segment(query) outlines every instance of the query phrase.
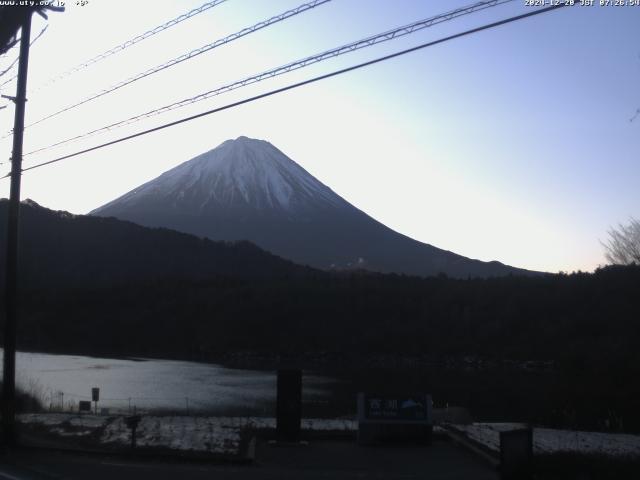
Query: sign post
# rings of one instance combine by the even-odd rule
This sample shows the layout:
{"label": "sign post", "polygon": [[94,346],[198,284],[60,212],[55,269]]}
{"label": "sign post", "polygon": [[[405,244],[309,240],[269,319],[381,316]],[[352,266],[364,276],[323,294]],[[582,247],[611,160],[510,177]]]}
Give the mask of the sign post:
{"label": "sign post", "polygon": [[358,393],[358,443],[363,445],[379,443],[387,441],[414,441],[422,443],[430,443],[433,427],[432,412],[432,396],[423,394],[390,396],[386,395],[371,395]]}
{"label": "sign post", "polygon": [[97,404],[99,400],[100,389],[96,387],[95,387],[91,389],[92,393],[92,400],[94,403],[94,412],[96,416],[97,414]]}
{"label": "sign post", "polygon": [[91,412],[91,402],[89,401],[88,401],[83,400],[79,401],[78,406],[79,413],[86,412]]}

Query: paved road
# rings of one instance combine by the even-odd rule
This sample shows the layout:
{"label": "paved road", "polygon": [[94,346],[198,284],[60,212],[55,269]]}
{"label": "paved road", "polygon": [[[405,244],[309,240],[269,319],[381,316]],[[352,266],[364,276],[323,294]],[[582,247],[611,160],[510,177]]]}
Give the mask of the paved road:
{"label": "paved road", "polygon": [[256,448],[256,461],[248,465],[196,463],[192,462],[131,460],[119,457],[45,451],[15,451],[0,457],[0,480],[113,480],[152,480],[177,479],[181,480],[218,479],[242,480],[265,479],[290,480],[309,479],[313,480],[328,479],[367,479],[492,480],[499,478],[496,472],[471,454],[456,447],[451,442],[435,441],[430,447],[359,447],[352,442],[344,441],[315,441],[306,446],[276,447],[260,441]]}

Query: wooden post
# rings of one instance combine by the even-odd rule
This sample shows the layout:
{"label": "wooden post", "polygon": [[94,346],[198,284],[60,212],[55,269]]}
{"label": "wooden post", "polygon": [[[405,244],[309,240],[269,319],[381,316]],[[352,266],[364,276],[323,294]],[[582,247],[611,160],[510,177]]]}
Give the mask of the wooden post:
{"label": "wooden post", "polygon": [[15,445],[16,441],[15,412],[15,368],[17,317],[17,304],[18,236],[23,142],[27,76],[30,41],[31,20],[32,10],[25,10],[25,17],[22,24],[21,31],[20,52],[15,103],[15,110],[11,176],[7,231],[5,287],[4,298],[5,313],[4,324],[4,360],[3,369],[2,416],[3,438],[6,445]]}

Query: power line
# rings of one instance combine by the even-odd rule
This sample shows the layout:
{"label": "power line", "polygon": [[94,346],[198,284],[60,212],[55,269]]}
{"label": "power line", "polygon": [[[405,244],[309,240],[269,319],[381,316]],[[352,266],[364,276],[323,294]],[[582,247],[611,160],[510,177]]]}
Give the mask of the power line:
{"label": "power line", "polygon": [[[19,56],[18,55],[6,69],[1,72],[0,73],[0,77],[4,75],[8,72],[17,64],[19,60]],[[5,85],[5,84],[10,82],[16,78],[18,77],[15,75],[0,85],[1,86]]]}
{"label": "power line", "polygon": [[9,51],[13,49],[19,44],[20,40],[20,38],[15,38],[7,44],[4,48],[4,52],[0,55],[0,57],[3,57],[7,55]]}
{"label": "power line", "polygon": [[[7,67],[4,71],[0,72],[0,78],[4,75],[14,67],[17,63],[20,57],[17,57],[12,63],[9,67]],[[47,29],[49,25],[45,25],[45,26],[34,39],[30,43],[30,47],[42,36]],[[9,83],[19,76],[16,74],[10,78],[1,84],[0,83],[0,88],[5,85]],[[0,106],[0,110],[5,108],[9,105],[7,104]],[[0,165],[7,163],[8,162],[0,162]],[[16,42],[20,42],[19,38]]]}
{"label": "power line", "polygon": [[220,39],[168,61],[161,65],[156,66],[89,96],[80,101],[48,115],[24,127],[31,127],[65,112],[108,94],[148,76],[156,73],[193,58],[201,54],[250,34],[267,27],[331,1],[332,0],[314,0],[287,11]]}
{"label": "power line", "polygon": [[428,27],[466,15],[497,6],[515,0],[486,0],[409,24],[381,33],[307,57],[217,88],[134,116],[54,143],[29,152],[24,156],[33,154],[71,142],[128,125],[147,118],[154,116],[222,94],[317,63],[332,58],[354,51],[417,32]]}
{"label": "power line", "polygon": [[[1,77],[11,70],[17,63],[20,57],[18,56],[7,68],[0,73],[0,77]],[[47,24],[31,42],[30,45],[31,46],[44,34],[48,27],[48,25]],[[17,78],[17,74],[12,77],[1,84],[0,83],[0,87],[1,87]]]}
{"label": "power line", "polygon": [[[573,4],[565,3],[547,7],[471,29],[436,40],[424,43],[420,45],[335,71],[273,90],[200,113],[117,139],[44,162],[37,164],[22,170],[24,172],[62,161],[74,157],[133,139],[206,116],[249,103],[310,84],[369,66],[455,39],[524,19],[552,11]],[[11,176],[9,174],[0,178],[0,180]]]}
{"label": "power line", "polygon": [[111,48],[61,73],[47,82],[37,90],[45,88],[58,81],[71,75],[76,72],[92,65],[152,36],[157,34],[182,22],[206,11],[226,1],[227,0],[212,0],[190,11],[168,21],[156,27]]}

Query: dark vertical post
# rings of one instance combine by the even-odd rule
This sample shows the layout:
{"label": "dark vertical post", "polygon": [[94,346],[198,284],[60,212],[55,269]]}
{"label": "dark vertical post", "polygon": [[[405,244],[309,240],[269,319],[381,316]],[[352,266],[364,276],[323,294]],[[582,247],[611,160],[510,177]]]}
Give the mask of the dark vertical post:
{"label": "dark vertical post", "polygon": [[530,427],[523,429],[500,432],[500,471],[502,480],[522,480],[531,479],[533,475],[533,429]]}
{"label": "dark vertical post", "polygon": [[98,387],[94,387],[91,389],[92,393],[92,400],[94,403],[94,414],[97,415],[98,413],[97,408],[97,404],[99,400],[99,396],[100,390]]}
{"label": "dark vertical post", "polygon": [[136,435],[137,425],[134,424],[132,427],[131,442],[131,448],[134,449],[136,448]]}
{"label": "dark vertical post", "polygon": [[283,369],[277,371],[277,422],[276,429],[278,440],[290,442],[294,442],[299,441],[301,425],[302,389],[302,374],[301,370],[295,369]]}
{"label": "dark vertical post", "polygon": [[17,320],[17,280],[18,232],[20,201],[20,190],[26,92],[31,23],[31,10],[25,9],[25,17],[22,24],[21,31],[20,53],[16,92],[11,176],[7,231],[5,289],[4,303],[5,307],[3,380],[2,403],[2,422],[4,442],[12,446],[16,441],[15,416],[15,364]]}
{"label": "dark vertical post", "polygon": [[141,416],[137,415],[133,415],[126,418],[125,420],[127,427],[131,429],[131,448],[135,450],[136,444],[136,434],[138,425],[141,420]]}

